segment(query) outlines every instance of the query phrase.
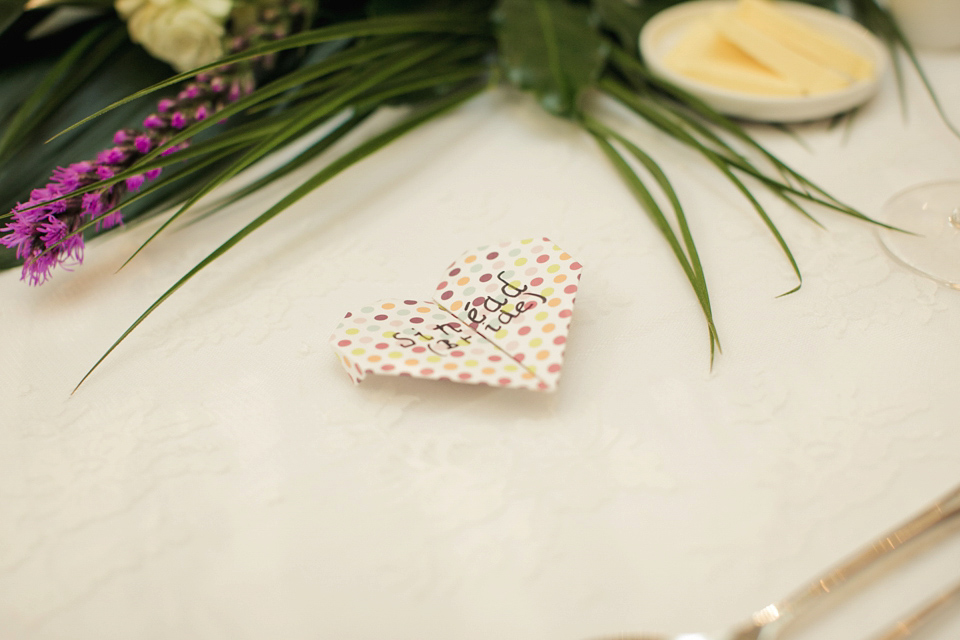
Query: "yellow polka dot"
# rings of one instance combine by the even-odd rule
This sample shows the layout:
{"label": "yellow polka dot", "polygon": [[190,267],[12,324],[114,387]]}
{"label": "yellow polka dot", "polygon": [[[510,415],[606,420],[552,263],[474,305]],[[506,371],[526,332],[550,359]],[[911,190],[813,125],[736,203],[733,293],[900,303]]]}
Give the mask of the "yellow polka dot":
{"label": "yellow polka dot", "polygon": [[538,352],[536,356],[538,360],[542,360],[546,359],[549,355],[549,351],[547,350],[540,350],[542,351]]}
{"label": "yellow polka dot", "polygon": [[462,286],[468,283],[470,279],[468,278],[470,277],[463,277],[459,279],[458,278],[457,283],[458,285]]}
{"label": "yellow polka dot", "polygon": [[540,338],[535,338],[530,341],[529,346],[533,347],[537,347],[541,345],[542,343],[542,339]]}
{"label": "yellow polka dot", "polygon": [[391,303],[384,303],[382,306],[383,309],[387,309],[387,310],[395,308],[395,304]]}
{"label": "yellow polka dot", "polygon": [[349,335],[355,335],[355,334],[359,333],[359,329],[353,328],[349,329],[347,329],[345,333]]}
{"label": "yellow polka dot", "polygon": [[428,313],[432,310],[431,309],[427,307],[419,307],[415,310],[420,313]]}
{"label": "yellow polka dot", "polygon": [[435,363],[440,361],[442,357],[433,355],[426,358],[428,362]]}
{"label": "yellow polka dot", "polygon": [[545,333],[549,333],[553,331],[555,329],[555,325],[552,323],[547,323],[542,327],[542,331]]}
{"label": "yellow polka dot", "polygon": [[477,366],[479,363],[475,360],[468,360],[464,362],[464,365],[470,367]]}
{"label": "yellow polka dot", "polygon": [[516,260],[514,264],[519,267],[519,266],[523,266],[527,261],[527,259],[521,257]]}
{"label": "yellow polka dot", "polygon": [[532,239],[524,239],[519,242],[522,244],[529,244],[534,240]]}
{"label": "yellow polka dot", "polygon": [[443,365],[443,368],[448,370],[452,370],[457,368],[457,364],[450,362]]}
{"label": "yellow polka dot", "polygon": [[560,268],[560,266],[555,264],[550,266],[545,270],[549,273],[553,273],[557,272]]}
{"label": "yellow polka dot", "polygon": [[476,256],[474,255],[470,255],[464,259],[464,262],[469,264],[470,263],[474,262],[476,260]]}
{"label": "yellow polka dot", "polygon": [[394,351],[396,352],[391,352],[387,355],[391,358],[396,359],[400,358],[404,355],[400,352]]}
{"label": "yellow polka dot", "polygon": [[361,348],[356,348],[350,352],[354,355],[361,355],[365,353],[365,349]]}
{"label": "yellow polka dot", "polygon": [[562,302],[561,299],[557,298],[552,298],[548,303],[549,306],[554,307],[558,306]]}
{"label": "yellow polka dot", "polygon": [[548,297],[554,293],[554,290],[551,286],[540,291],[540,294],[546,297]]}
{"label": "yellow polka dot", "polygon": [[555,277],[554,280],[555,283],[561,283],[565,281],[567,276],[564,274],[560,274]]}
{"label": "yellow polka dot", "polygon": [[513,311],[515,307],[513,304],[507,304],[502,307],[501,310],[509,313]]}
{"label": "yellow polka dot", "polygon": [[542,321],[546,319],[548,315],[546,312],[538,312],[535,317],[537,321]]}
{"label": "yellow polka dot", "polygon": [[392,338],[396,332],[391,331],[387,331],[382,333],[382,337],[388,338]]}
{"label": "yellow polka dot", "polygon": [[507,336],[507,332],[508,333],[506,329],[501,329],[494,334],[496,338],[501,339]]}
{"label": "yellow polka dot", "polygon": [[518,367],[515,365],[506,365],[505,364],[504,369],[509,372],[513,372],[517,371]]}

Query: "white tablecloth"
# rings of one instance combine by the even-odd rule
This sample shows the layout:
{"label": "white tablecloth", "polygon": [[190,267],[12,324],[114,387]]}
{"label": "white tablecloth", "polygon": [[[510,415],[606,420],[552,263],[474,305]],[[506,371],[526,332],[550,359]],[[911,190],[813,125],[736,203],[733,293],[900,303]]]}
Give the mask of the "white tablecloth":
{"label": "white tablecloth", "polygon": [[[0,409],[0,639],[202,639],[579,640],[618,632],[719,630],[786,594],[953,486],[960,476],[960,294],[915,275],[889,259],[869,225],[818,209],[825,231],[764,195],[803,271],[804,285],[794,296],[776,297],[796,285],[791,269],[756,214],[729,184],[697,156],[600,98],[594,107],[654,155],[674,181],[687,209],[709,280],[723,351],[711,370],[706,329],[696,302],[669,250],[590,138],[542,112],[526,96],[496,90],[402,140],[327,185],[257,232],[174,295],[115,351],[74,396],[73,386],[122,331],[178,277],[281,194],[279,187],[167,234],[117,274],[118,266],[159,225],[159,218],[91,243],[83,267],[32,290],[13,272],[0,273]],[[429,297],[446,265],[469,247],[526,236],[550,236],[585,265],[559,391],[554,395],[376,376],[354,387],[326,342],[343,312],[382,298]],[[796,137],[770,126],[750,127],[756,137],[804,174],[868,214],[903,187],[960,173],[960,143],[940,122],[914,74],[907,75],[909,115],[902,116],[892,78],[848,128],[817,123],[795,127]],[[865,636],[960,576],[960,546],[946,544],[845,603],[816,638]],[[960,53],[922,56],[947,111],[960,124]],[[928,637],[947,640],[960,636],[957,608]]]}

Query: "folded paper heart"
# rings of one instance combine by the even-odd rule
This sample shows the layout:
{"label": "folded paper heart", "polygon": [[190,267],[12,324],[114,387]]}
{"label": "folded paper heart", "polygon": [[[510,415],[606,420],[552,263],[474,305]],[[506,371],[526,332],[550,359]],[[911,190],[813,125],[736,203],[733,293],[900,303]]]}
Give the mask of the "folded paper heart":
{"label": "folded paper heart", "polygon": [[439,379],[503,387],[553,391],[556,387],[562,367],[564,349],[582,266],[547,237],[506,242],[483,247],[467,253],[447,268],[443,281],[438,284],[432,301],[384,300],[345,315],[330,339],[350,377],[358,383],[369,373]]}

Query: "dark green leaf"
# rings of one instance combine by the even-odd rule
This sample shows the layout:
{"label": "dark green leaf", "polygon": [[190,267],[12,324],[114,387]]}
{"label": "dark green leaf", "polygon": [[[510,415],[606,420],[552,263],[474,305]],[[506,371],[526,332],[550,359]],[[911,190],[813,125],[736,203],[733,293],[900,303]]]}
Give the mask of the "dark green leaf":
{"label": "dark green leaf", "polygon": [[579,112],[578,99],[581,93],[597,79],[606,60],[607,46],[597,30],[591,12],[587,7],[562,0],[501,0],[494,15],[499,48],[500,62],[509,81],[520,88],[534,93],[542,106],[549,112],[562,117],[573,117]]}

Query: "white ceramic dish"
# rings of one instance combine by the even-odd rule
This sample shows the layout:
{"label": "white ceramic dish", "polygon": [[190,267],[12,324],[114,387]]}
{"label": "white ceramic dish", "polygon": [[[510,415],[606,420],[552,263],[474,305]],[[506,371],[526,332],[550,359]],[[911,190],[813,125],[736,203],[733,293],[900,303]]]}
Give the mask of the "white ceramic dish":
{"label": "white ceramic dish", "polygon": [[859,81],[839,91],[804,97],[763,96],[725,89],[685,77],[665,67],[663,63],[664,58],[691,23],[719,8],[735,6],[737,0],[695,0],[674,6],[659,13],[649,20],[641,32],[639,43],[642,56],[653,72],[697,96],[722,113],[751,120],[774,122],[796,122],[812,120],[836,115],[862,104],[876,94],[887,65],[887,53],[883,44],[865,28],[850,19],[827,10],[794,2],[778,2],[783,10],[800,18],[844,43],[848,47],[867,57],[874,63],[875,73],[871,79]]}

